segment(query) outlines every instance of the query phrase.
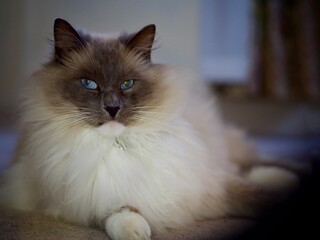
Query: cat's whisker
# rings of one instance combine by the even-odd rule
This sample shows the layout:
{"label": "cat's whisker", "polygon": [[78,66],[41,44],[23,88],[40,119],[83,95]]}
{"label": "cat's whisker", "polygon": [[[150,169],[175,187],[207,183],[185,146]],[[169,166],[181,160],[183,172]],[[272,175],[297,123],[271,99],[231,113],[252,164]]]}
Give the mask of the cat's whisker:
{"label": "cat's whisker", "polygon": [[169,124],[162,123],[164,122],[160,120],[149,116],[135,116],[131,118],[138,121],[141,123],[143,123],[150,126],[150,127],[155,126],[157,126],[163,128],[168,128],[169,126]]}
{"label": "cat's whisker", "polygon": [[132,112],[139,114],[134,116],[140,116],[138,115],[145,117],[153,118],[154,119],[159,119],[156,117],[162,118],[164,116],[170,116],[170,114],[160,112],[150,111],[139,110],[135,110]]}
{"label": "cat's whisker", "polygon": [[143,109],[158,108],[171,108],[174,106],[166,106],[160,105],[162,106],[158,105],[148,105],[146,106],[135,106],[134,109]]}
{"label": "cat's whisker", "polygon": [[133,110],[134,113],[149,114],[147,113],[158,115],[169,116],[170,114],[160,112],[150,111],[145,111],[137,110]]}
{"label": "cat's whisker", "polygon": [[52,124],[49,125],[52,126],[56,128],[56,129],[60,128],[75,127],[79,125],[82,125],[86,122],[84,121],[88,118],[81,117],[83,118],[66,117],[58,117],[54,119],[56,121]]}
{"label": "cat's whisker", "polygon": [[83,122],[83,120],[89,119],[86,117],[75,117],[71,116],[67,117],[61,116],[57,116],[59,117],[55,117],[54,120],[57,122],[68,123],[79,122]]}

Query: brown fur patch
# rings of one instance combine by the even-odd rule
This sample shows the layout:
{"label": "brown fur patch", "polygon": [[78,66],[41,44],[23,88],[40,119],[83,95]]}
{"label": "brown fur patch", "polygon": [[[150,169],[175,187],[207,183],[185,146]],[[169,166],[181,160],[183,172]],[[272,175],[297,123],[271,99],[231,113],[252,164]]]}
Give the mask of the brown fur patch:
{"label": "brown fur patch", "polygon": [[[160,65],[153,64],[138,52],[131,49],[124,44],[123,35],[117,39],[111,38],[94,37],[87,34],[78,33],[84,43],[82,47],[64,53],[64,57],[59,59],[59,63],[54,59],[36,74],[38,79],[37,84],[39,85],[52,109],[58,114],[65,115],[72,115],[77,121],[95,127],[113,119],[104,108],[115,99],[119,103],[120,109],[115,120],[125,125],[132,125],[141,120],[143,115],[139,109],[143,108],[143,111],[152,111],[154,107],[160,105],[164,98],[166,89],[161,80],[163,74]],[[95,90],[89,90],[83,87],[80,80],[84,78],[95,81],[99,88]],[[123,81],[134,79],[134,85],[129,90],[121,90],[120,86]]]}

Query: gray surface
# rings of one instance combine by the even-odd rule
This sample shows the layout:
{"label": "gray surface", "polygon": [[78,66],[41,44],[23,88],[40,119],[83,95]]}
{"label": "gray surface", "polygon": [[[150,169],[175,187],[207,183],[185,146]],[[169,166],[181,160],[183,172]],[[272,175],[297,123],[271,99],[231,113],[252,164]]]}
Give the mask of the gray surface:
{"label": "gray surface", "polygon": [[11,130],[0,130],[0,171],[6,168],[9,164],[10,160],[12,157],[16,143],[18,138],[18,134],[15,131]]}
{"label": "gray surface", "polygon": [[[55,219],[47,217],[39,213],[20,212],[20,211],[0,209],[0,239],[7,240],[79,240],[107,240],[109,239],[106,234],[102,230],[90,228],[55,220]],[[151,235],[153,240],[181,240],[185,239],[192,240],[198,240],[213,239],[217,240],[228,239],[232,239],[247,230],[253,225],[252,221],[245,219],[234,219],[230,218],[212,221],[200,222],[199,223],[186,228],[172,231],[166,234],[159,235],[155,234]]]}

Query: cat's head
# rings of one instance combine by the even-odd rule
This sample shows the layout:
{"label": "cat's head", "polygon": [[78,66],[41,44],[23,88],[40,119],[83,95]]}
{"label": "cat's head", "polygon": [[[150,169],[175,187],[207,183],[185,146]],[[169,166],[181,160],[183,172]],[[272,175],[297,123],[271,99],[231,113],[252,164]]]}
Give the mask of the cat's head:
{"label": "cat's head", "polygon": [[51,61],[38,73],[40,80],[41,90],[52,110],[74,123],[103,130],[109,132],[115,131],[115,136],[125,128],[152,121],[161,116],[162,108],[166,97],[165,92],[166,90],[162,80],[164,74],[161,65],[152,64],[150,57],[155,35],[155,25],[148,25],[136,33],[107,36],[90,34],[75,30],[66,20],[56,19],[54,25],[54,55]]}

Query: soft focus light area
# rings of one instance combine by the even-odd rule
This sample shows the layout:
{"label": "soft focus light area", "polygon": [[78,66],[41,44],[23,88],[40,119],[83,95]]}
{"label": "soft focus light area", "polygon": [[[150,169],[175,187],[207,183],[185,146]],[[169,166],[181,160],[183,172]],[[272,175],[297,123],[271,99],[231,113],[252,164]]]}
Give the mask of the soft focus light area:
{"label": "soft focus light area", "polygon": [[14,131],[3,130],[1,131],[0,129],[0,171],[5,169],[5,168],[9,166],[10,160],[12,159],[15,146],[18,138],[18,134]]}
{"label": "soft focus light area", "polygon": [[250,46],[251,34],[252,15],[251,0],[213,0],[202,0],[201,9],[202,14],[200,16],[201,21],[200,30],[200,64],[199,68],[202,76],[206,81],[216,82],[220,83],[224,81],[232,83],[246,82],[249,69]]}
{"label": "soft focus light area", "polygon": [[[189,0],[137,0],[133,1],[121,0],[97,0],[89,1],[79,0],[57,1],[43,0],[12,0],[0,2],[1,49],[0,70],[1,74],[0,103],[0,129],[4,129],[0,134],[0,168],[5,167],[13,151],[17,138],[17,134],[14,128],[16,121],[16,114],[23,88],[31,74],[50,58],[52,50],[50,43],[53,37],[53,23],[55,18],[64,18],[74,26],[93,32],[114,32],[123,31],[134,32],[149,24],[156,24],[157,32],[155,50],[152,58],[153,62],[171,64],[189,68],[194,71],[200,70],[200,75],[205,79],[215,82],[227,81],[238,84],[244,84],[249,65],[250,48],[252,44],[250,36],[251,26],[251,6],[249,0],[203,0],[199,1]],[[319,147],[320,121],[319,103],[274,101],[267,99],[249,99],[242,101],[225,98],[218,101],[224,117],[226,121],[245,129],[254,135],[258,134],[260,138],[255,138],[261,151],[269,152],[283,156],[304,153],[306,149],[313,152]]]}

